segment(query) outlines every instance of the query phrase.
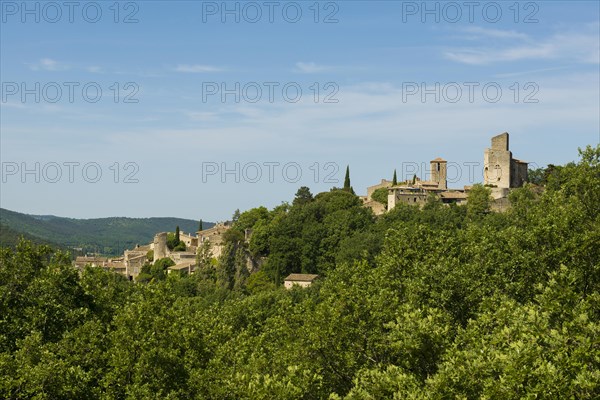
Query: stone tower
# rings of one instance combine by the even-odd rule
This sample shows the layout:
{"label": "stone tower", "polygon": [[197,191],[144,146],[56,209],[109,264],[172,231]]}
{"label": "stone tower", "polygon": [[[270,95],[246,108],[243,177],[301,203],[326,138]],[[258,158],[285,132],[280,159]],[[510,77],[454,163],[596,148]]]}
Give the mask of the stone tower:
{"label": "stone tower", "polygon": [[484,150],[484,184],[494,186],[500,188],[510,188],[510,178],[512,153],[509,150],[509,134],[506,132],[496,136],[491,139],[491,147]]}
{"label": "stone tower", "polygon": [[430,162],[431,181],[438,183],[438,189],[445,190],[447,189],[447,162],[441,158],[438,157]]}
{"label": "stone tower", "polygon": [[484,153],[484,184],[504,189],[519,187],[528,179],[528,163],[517,159],[513,159],[512,154],[509,149],[509,134],[506,132],[496,136],[491,139],[491,148],[487,148]]}
{"label": "stone tower", "polygon": [[155,262],[158,260],[167,256],[167,232],[162,232],[164,233],[159,233],[155,235],[154,240],[154,257],[153,261]]}

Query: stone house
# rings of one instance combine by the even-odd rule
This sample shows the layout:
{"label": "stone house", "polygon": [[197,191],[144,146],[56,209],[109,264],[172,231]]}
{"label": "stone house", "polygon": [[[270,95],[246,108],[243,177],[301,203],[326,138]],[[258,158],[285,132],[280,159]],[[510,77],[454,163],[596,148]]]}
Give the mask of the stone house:
{"label": "stone house", "polygon": [[315,274],[302,274],[292,273],[285,278],[284,283],[284,287],[287,289],[291,289],[295,285],[302,287],[306,287],[311,286],[311,284],[320,276]]}
{"label": "stone house", "polygon": [[223,236],[225,232],[231,228],[231,223],[227,222],[221,222],[210,228],[197,232],[197,236],[198,246],[201,246],[204,242],[208,241],[210,243],[212,255],[214,258],[218,258],[222,253],[223,243],[224,241]]}

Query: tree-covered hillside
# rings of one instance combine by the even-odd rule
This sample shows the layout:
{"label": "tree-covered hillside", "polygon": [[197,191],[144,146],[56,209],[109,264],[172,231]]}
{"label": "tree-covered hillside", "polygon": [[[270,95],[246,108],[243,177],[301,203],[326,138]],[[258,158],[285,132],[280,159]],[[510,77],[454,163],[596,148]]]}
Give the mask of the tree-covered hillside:
{"label": "tree-covered hillside", "polygon": [[7,226],[0,224],[0,245],[6,247],[16,247],[20,240],[23,239],[30,241],[35,244],[46,244],[51,246],[56,249],[64,249],[65,247],[51,241],[42,239],[36,237],[23,232],[19,232]]}
{"label": "tree-covered hillside", "polygon": [[[486,187],[476,187],[467,206],[444,207],[432,198],[423,209],[403,205],[376,219],[350,191],[336,190],[314,196],[302,188],[292,202],[270,210],[259,208],[236,215],[234,226],[227,235],[225,251],[219,260],[201,259],[201,268],[195,275],[160,274],[135,284],[104,270],[88,268],[79,275],[63,254],[23,242],[15,249],[5,248],[0,251],[0,397],[10,399],[555,399],[598,399],[600,395],[600,146],[583,150],[579,162],[554,167],[543,176],[544,191],[528,185],[510,193],[511,209],[501,214],[490,212]],[[279,283],[288,272],[317,272],[323,277],[308,289],[284,290]],[[249,275],[244,267],[249,256],[262,260],[260,271]],[[242,231],[252,229],[251,241],[243,240]]]}
{"label": "tree-covered hillside", "polygon": [[[145,244],[151,242],[156,232],[173,231],[177,225],[185,232],[196,232],[199,225],[198,221],[176,218],[126,218],[120,217],[89,219],[76,219],[52,216],[39,216],[23,214],[0,208],[0,236],[3,246],[14,244],[20,235],[42,243],[55,243],[66,248],[82,248],[82,253],[97,252],[109,255],[122,254],[123,250],[133,248],[137,244]],[[203,225],[205,229],[215,224],[204,222]]]}

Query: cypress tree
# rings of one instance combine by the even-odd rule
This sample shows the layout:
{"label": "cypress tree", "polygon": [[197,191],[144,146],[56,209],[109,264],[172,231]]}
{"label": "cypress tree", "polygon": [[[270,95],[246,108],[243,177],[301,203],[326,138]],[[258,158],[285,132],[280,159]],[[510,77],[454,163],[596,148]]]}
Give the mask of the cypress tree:
{"label": "cypress tree", "polygon": [[349,166],[347,166],[345,176],[343,189],[349,191],[351,188],[350,178],[349,171]]}
{"label": "cypress tree", "polygon": [[397,178],[396,169],[394,169],[392,184],[392,186],[396,186],[397,184]]}
{"label": "cypress tree", "polygon": [[197,230],[202,231],[203,229],[203,223],[202,219],[200,219],[199,224],[199,229]]}
{"label": "cypress tree", "polygon": [[177,246],[180,242],[180,230],[179,226],[176,226],[175,239],[175,246]]}

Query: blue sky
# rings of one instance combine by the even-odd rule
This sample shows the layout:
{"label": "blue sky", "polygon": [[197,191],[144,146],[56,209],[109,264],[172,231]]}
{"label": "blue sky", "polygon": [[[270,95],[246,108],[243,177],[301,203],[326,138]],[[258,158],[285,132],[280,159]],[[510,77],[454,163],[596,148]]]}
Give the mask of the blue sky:
{"label": "blue sky", "polygon": [[565,163],[577,159],[577,148],[600,140],[600,60],[599,3],[594,1],[486,2],[431,2],[355,1],[323,2],[234,2],[151,1],[131,2],[75,2],[71,10],[61,2],[26,2],[2,2],[0,46],[2,93],[0,112],[2,174],[1,207],[23,212],[85,218],[112,216],[173,216],[214,221],[228,219],[236,208],[243,210],[262,205],[270,208],[291,199],[299,186],[306,185],[315,193],[342,184],[345,167],[350,164],[352,184],[359,195],[397,169],[399,174],[427,176],[428,161],[439,156],[453,163],[452,188],[481,181],[483,153],[492,135],[509,131],[513,155],[541,166]]}

